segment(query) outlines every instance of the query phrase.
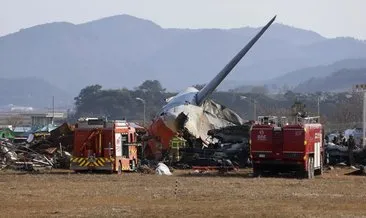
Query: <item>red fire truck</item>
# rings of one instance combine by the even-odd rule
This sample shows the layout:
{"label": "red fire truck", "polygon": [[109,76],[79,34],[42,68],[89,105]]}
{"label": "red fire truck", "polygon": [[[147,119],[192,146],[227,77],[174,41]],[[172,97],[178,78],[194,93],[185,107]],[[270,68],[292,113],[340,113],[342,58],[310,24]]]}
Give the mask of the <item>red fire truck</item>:
{"label": "red fire truck", "polygon": [[137,135],[134,127],[130,126],[128,122],[124,120],[108,121],[103,119],[93,118],[85,118],[80,120],[75,124],[73,154],[71,160],[70,169],[77,171],[88,171],[92,170],[113,172],[118,171],[135,171],[137,166],[137,149],[138,145],[136,142]]}
{"label": "red fire truck", "polygon": [[314,174],[322,175],[323,169],[323,159],[324,155],[323,140],[323,128],[319,121],[319,117],[297,117],[294,124],[289,124],[285,118],[278,119],[276,116],[263,116],[258,118],[258,122],[252,126],[251,133],[251,155],[253,166],[253,174],[257,176],[267,172],[273,173],[282,172],[287,172],[291,171],[296,172],[298,176],[304,177],[309,179],[314,177]]}

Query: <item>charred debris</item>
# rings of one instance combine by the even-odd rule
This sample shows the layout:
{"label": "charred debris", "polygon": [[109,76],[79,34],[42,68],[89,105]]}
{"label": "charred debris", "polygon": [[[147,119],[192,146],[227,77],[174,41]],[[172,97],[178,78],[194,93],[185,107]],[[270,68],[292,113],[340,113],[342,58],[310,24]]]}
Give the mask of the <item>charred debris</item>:
{"label": "charred debris", "polygon": [[[207,134],[211,143],[207,145],[200,140],[189,134],[189,131],[183,131],[182,137],[178,137],[172,140],[170,151],[167,151],[164,157],[164,162],[176,168],[189,168],[198,169],[233,170],[242,167],[248,167],[251,165],[250,160],[250,148],[249,144],[250,130],[252,122],[248,122],[243,124],[224,127],[222,128],[209,130]],[[174,143],[178,143],[175,146]]]}
{"label": "charred debris", "polygon": [[21,140],[17,140],[14,138],[0,138],[0,169],[7,169],[31,171],[39,171],[39,170],[56,168],[63,169],[69,169],[73,139],[73,131],[72,127],[65,123],[52,131],[37,131],[29,134],[28,138]]}

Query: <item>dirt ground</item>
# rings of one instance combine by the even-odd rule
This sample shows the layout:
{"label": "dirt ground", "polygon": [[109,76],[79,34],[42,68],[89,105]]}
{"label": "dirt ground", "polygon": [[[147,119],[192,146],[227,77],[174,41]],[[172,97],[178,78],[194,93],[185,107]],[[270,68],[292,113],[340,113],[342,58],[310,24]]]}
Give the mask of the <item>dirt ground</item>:
{"label": "dirt ground", "polygon": [[344,175],[353,170],[336,168],[313,180],[302,180],[294,178],[251,178],[249,169],[223,175],[215,173],[200,175],[193,175],[191,171],[174,171],[174,176],[164,176],[130,173],[119,175],[95,174],[77,174],[66,171],[55,171],[44,173],[34,174],[5,171],[0,171],[0,217],[140,217],[232,217],[255,216],[286,217],[297,217],[310,216],[333,217],[345,216],[349,217],[360,216],[366,216],[366,177]]}

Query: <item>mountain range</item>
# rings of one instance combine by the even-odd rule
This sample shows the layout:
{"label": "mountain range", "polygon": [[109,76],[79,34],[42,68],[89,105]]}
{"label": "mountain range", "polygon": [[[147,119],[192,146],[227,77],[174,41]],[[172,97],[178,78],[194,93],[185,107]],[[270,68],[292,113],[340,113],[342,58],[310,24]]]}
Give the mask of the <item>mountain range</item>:
{"label": "mountain range", "polygon": [[357,84],[362,84],[366,82],[366,66],[365,68],[353,69],[344,69],[334,72],[327,76],[318,78],[314,77],[301,83],[292,90],[295,92],[309,92],[307,93],[314,92],[337,92],[348,91],[352,90],[353,86]]}
{"label": "mountain range", "polygon": [[[48,23],[21,30],[15,33],[0,37],[0,78],[13,79],[30,77],[38,78],[70,96],[76,96],[82,87],[92,84],[100,84],[106,88],[132,88],[141,84],[144,80],[153,79],[159,80],[166,89],[173,91],[180,90],[190,85],[206,83],[214,77],[226,64],[248,41],[260,28],[247,27],[231,29],[165,29],[150,21],[127,15],[118,15],[77,25],[64,22]],[[317,74],[331,74],[333,63],[353,66],[352,61],[365,63],[366,55],[366,42],[349,37],[333,38],[326,38],[315,32],[275,23],[270,28],[228,77],[226,81],[220,86],[221,91],[234,86],[259,83],[272,84],[288,80],[289,85],[297,85]],[[43,85],[35,83],[37,87]]]}
{"label": "mountain range", "polygon": [[[328,80],[334,75],[332,74],[339,75],[336,73],[341,72],[345,73],[345,77],[342,81],[338,81],[349,85],[348,89],[352,87],[352,83],[351,85],[350,82],[354,82],[355,79],[361,79],[358,83],[365,81],[366,77],[363,79],[357,73],[363,73],[357,69],[366,69],[366,59],[358,59],[347,59],[339,61],[329,65],[322,65],[310,67],[305,68],[289,72],[285,74],[272,79],[253,82],[251,84],[241,85],[238,81],[234,83],[226,84],[237,92],[247,92],[251,90],[254,86],[266,86],[270,92],[274,92],[283,91],[283,89],[294,89],[294,91],[309,92],[314,91],[311,89],[306,90],[306,87],[302,87],[310,80],[314,81],[319,79],[319,82],[326,81],[324,80],[325,76]],[[337,79],[341,79],[338,76],[332,79],[332,80],[338,83]],[[334,90],[328,89],[328,91],[332,91],[339,90],[334,86]],[[356,73],[348,74],[349,70]]]}
{"label": "mountain range", "polygon": [[20,105],[37,107],[39,109],[45,109],[45,107],[51,108],[53,99],[56,107],[68,106],[72,106],[73,102],[73,96],[61,89],[60,89],[41,79],[30,77],[29,78],[25,77],[26,78],[12,79],[8,79],[0,78],[0,105],[4,106],[7,105]]}

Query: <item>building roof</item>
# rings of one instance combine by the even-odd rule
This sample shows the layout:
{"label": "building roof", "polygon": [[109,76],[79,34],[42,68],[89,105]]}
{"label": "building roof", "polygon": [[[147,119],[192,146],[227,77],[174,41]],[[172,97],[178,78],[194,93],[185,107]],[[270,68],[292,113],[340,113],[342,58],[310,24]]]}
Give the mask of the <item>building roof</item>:
{"label": "building roof", "polygon": [[31,131],[31,127],[27,127],[23,126],[24,127],[20,126],[18,126],[14,128],[13,131],[13,132],[18,133],[22,133]]}

